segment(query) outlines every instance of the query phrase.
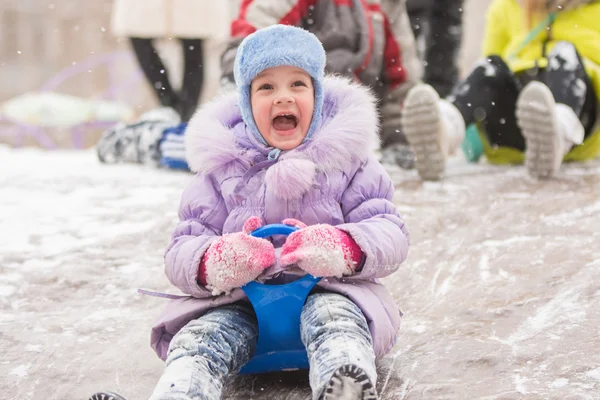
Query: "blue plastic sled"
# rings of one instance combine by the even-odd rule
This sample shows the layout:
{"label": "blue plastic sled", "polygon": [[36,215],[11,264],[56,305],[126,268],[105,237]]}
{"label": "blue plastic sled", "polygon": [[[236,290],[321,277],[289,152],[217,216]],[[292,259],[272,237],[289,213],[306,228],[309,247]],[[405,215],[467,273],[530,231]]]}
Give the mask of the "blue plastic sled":
{"label": "blue plastic sled", "polygon": [[[257,316],[259,329],[257,346],[254,357],[240,369],[240,374],[256,374],[289,370],[308,369],[309,365],[306,351],[300,337],[300,317],[303,306],[309,293],[320,279],[310,275],[306,275],[295,281],[281,285],[268,285],[255,282],[251,282],[242,287],[245,293],[251,302]],[[272,224],[260,228],[251,233],[252,236],[264,238],[275,235],[288,235],[297,230],[298,228],[282,224]]]}

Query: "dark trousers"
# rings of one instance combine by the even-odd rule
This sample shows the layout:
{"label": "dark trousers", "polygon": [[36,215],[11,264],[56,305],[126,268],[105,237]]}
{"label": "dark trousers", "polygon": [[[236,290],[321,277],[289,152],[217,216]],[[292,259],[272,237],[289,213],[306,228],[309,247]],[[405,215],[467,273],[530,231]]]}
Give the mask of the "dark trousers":
{"label": "dark trousers", "polygon": [[492,55],[478,64],[466,79],[457,85],[449,99],[460,111],[467,125],[477,122],[481,125],[484,133],[492,146],[508,147],[524,151],[525,141],[516,120],[516,104],[520,92],[525,85],[532,81],[540,81],[547,85],[552,93],[556,102],[570,106],[579,118],[585,130],[585,138],[591,134],[595,121],[597,101],[591,81],[585,70],[580,56],[573,45],[567,42],[559,42],[548,55],[548,68],[528,70],[515,75],[499,56]]}
{"label": "dark trousers", "polygon": [[201,39],[179,39],[183,49],[184,76],[181,89],[178,94],[173,89],[168,77],[168,73],[153,44],[153,39],[131,37],[130,41],[137,58],[139,64],[162,106],[174,108],[180,114],[183,121],[187,122],[196,110],[203,84],[204,74],[203,66],[204,58]]}
{"label": "dark trousers", "polygon": [[425,44],[424,53],[420,56],[424,63],[424,74],[423,81],[431,85],[438,93],[442,97],[449,95],[453,87],[458,82],[458,70],[457,59],[462,41],[462,14],[463,0],[408,0],[407,9],[413,33],[417,42],[423,39]]}

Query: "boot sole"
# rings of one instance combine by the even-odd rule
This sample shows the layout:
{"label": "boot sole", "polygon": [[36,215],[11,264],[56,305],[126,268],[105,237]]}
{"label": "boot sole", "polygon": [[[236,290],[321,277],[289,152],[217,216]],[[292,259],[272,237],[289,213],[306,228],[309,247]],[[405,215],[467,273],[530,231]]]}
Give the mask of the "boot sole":
{"label": "boot sole", "polygon": [[125,398],[115,393],[109,392],[101,392],[93,395],[88,399],[91,400],[126,400]]}
{"label": "boot sole", "polygon": [[375,388],[366,373],[360,368],[354,365],[345,365],[335,371],[326,388],[321,400],[377,400],[378,398]]}
{"label": "boot sole", "polygon": [[405,101],[402,116],[403,129],[407,139],[416,155],[415,166],[421,178],[425,180],[439,180],[444,176],[446,159],[441,146],[441,114],[438,106],[439,96],[432,87],[425,85],[420,85],[413,88],[409,93]]}
{"label": "boot sole", "polygon": [[552,93],[545,85],[538,82],[531,82],[522,91],[517,102],[517,122],[525,139],[526,144],[525,157],[525,165],[528,172],[533,178],[544,179],[551,178],[559,170],[562,160],[557,123],[553,110],[555,103]]}

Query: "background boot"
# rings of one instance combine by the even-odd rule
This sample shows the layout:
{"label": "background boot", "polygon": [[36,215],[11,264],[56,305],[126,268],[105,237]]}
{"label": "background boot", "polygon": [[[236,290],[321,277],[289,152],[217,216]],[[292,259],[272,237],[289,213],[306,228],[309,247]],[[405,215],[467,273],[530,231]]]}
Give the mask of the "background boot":
{"label": "background boot", "polygon": [[525,166],[530,176],[543,179],[553,177],[559,170],[564,156],[571,149],[573,145],[582,143],[584,135],[584,129],[577,116],[571,108],[563,104],[556,104],[550,89],[543,83],[535,81],[530,83],[522,90],[517,103],[517,122],[526,141],[525,160]]}
{"label": "background boot", "polygon": [[410,91],[405,101],[402,118],[402,124],[404,132],[416,155],[415,165],[422,179],[427,180],[439,180],[444,175],[447,157],[459,147],[465,135],[465,125],[463,117],[455,106],[446,100],[440,100],[439,95],[431,86],[424,84],[418,84]]}

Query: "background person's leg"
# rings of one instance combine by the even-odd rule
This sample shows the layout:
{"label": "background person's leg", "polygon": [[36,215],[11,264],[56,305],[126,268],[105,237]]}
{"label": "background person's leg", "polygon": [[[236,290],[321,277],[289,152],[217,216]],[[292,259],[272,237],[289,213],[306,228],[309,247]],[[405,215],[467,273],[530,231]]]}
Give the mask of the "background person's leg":
{"label": "background person's leg", "polygon": [[501,58],[497,56],[490,56],[479,62],[466,79],[459,83],[448,98],[458,109],[462,115],[466,126],[479,122],[491,146],[509,147],[523,151],[525,147],[525,141],[517,124],[515,114],[517,98],[522,87],[519,81]]}
{"label": "background person's leg", "polygon": [[524,150],[524,140],[516,123],[515,106],[520,88],[520,84],[500,57],[491,56],[479,62],[467,78],[456,86],[452,95],[445,99],[440,100],[438,93],[432,86],[425,84],[418,85],[411,89],[405,101],[402,120],[403,130],[416,155],[416,169],[423,180],[437,180],[442,178],[445,172],[447,156],[455,151],[464,139],[466,127],[478,121],[492,146],[504,146],[516,148],[520,150]]}
{"label": "background person's leg", "polygon": [[176,108],[178,102],[178,98],[170,84],[167,71],[153,44],[152,39],[132,37],[129,39],[139,64],[145,75],[147,80],[151,86],[162,106]]}
{"label": "background person's leg", "polygon": [[590,79],[587,75],[581,59],[575,47],[570,42],[558,42],[548,56],[548,66],[540,75],[540,82],[532,82],[524,88],[517,105],[517,114],[519,125],[526,139],[525,165],[529,174],[536,178],[550,178],[558,172],[564,157],[574,145],[581,144],[585,136],[591,133],[595,122],[596,98]]}
{"label": "background person's leg", "polygon": [[548,55],[548,66],[543,75],[543,82],[549,87],[557,104],[564,104],[571,107],[580,120],[584,128],[586,136],[592,133],[592,129],[596,121],[596,112],[597,100],[590,77],[586,73],[581,57],[578,53],[574,45],[568,42],[558,42]]}
{"label": "background person's leg", "polygon": [[183,48],[184,62],[184,73],[182,85],[180,92],[180,113],[183,121],[188,121],[196,110],[198,104],[204,81],[204,64],[203,41],[200,39],[181,39]]}
{"label": "background person's leg", "polygon": [[406,3],[407,12],[410,22],[411,27],[421,59],[423,59],[426,47],[425,42],[426,34],[429,30],[429,22],[433,0],[429,0],[425,1],[421,0],[408,0]]}
{"label": "background person's leg", "polygon": [[438,93],[442,97],[447,97],[458,80],[458,55],[462,41],[462,32],[463,0],[433,0],[430,13],[427,33],[425,41],[424,72],[424,82],[430,84]]}

